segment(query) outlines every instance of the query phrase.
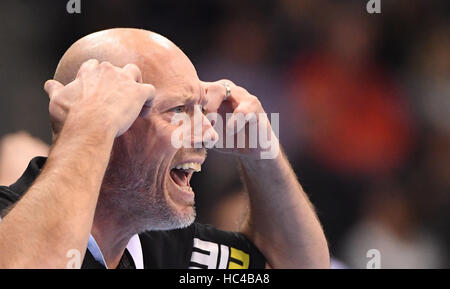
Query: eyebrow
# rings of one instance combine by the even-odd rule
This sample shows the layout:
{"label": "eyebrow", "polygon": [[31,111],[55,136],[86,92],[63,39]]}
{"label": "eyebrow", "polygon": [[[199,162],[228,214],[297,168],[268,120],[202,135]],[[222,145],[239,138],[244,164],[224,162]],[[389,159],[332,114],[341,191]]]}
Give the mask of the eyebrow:
{"label": "eyebrow", "polygon": [[[204,97],[200,96],[188,95],[182,95],[182,98],[178,98],[180,96],[168,96],[161,100],[160,105],[162,106],[166,106],[168,107],[174,105],[190,104],[195,103],[199,100],[202,101],[204,101]],[[175,101],[175,99],[176,97],[177,99],[177,101]]]}
{"label": "eyebrow", "polygon": [[190,95],[189,96],[183,95],[183,96],[185,103],[192,103],[196,102],[196,99],[200,99],[202,97],[198,96]]}

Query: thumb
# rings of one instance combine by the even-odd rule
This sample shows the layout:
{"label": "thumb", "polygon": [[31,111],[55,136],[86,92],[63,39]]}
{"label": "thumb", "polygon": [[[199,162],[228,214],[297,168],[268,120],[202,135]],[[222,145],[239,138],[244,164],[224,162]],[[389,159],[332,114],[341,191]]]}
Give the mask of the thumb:
{"label": "thumb", "polygon": [[52,79],[47,81],[46,82],[44,85],[44,89],[49,96],[50,100],[56,92],[57,91],[63,87],[64,87],[64,85],[57,81]]}

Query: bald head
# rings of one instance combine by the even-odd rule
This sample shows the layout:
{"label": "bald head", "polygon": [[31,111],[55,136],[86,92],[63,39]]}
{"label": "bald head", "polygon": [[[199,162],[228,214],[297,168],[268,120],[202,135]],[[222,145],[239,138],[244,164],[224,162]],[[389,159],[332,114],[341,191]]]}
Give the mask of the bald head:
{"label": "bald head", "polygon": [[69,48],[61,59],[56,70],[54,78],[58,81],[65,85],[74,80],[81,65],[86,61],[90,59],[97,59],[99,62],[106,61],[118,67],[123,67],[128,64],[136,64],[141,70],[144,83],[151,83],[157,86],[163,86],[168,85],[168,81],[172,79],[181,77],[180,73],[196,76],[196,71],[192,64],[185,54],[172,42],[168,39],[156,33],[145,30],[129,28],[115,28],[94,33],[86,36],[77,41]]}

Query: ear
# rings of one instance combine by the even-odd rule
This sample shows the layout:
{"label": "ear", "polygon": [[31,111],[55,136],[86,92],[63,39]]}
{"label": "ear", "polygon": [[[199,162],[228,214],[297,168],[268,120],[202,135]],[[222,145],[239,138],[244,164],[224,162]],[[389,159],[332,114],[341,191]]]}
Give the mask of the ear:
{"label": "ear", "polygon": [[48,95],[50,99],[53,97],[58,90],[64,87],[64,85],[59,82],[55,80],[48,80],[44,85],[44,89]]}

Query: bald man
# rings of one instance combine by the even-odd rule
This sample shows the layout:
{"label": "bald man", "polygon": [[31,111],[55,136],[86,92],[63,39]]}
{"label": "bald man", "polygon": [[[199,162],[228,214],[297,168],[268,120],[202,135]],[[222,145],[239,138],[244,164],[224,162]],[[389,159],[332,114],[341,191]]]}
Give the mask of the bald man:
{"label": "bald man", "polygon": [[[52,122],[54,140],[48,159],[40,157],[33,159],[23,176],[14,185],[0,188],[0,197],[9,200],[6,216],[0,224],[0,268],[65,268],[69,267],[96,268],[329,268],[329,253],[323,231],[311,204],[302,189],[285,156],[281,153],[269,160],[258,157],[263,149],[246,147],[222,151],[236,155],[241,165],[243,177],[250,199],[250,213],[240,232],[234,233],[222,231],[195,222],[194,193],[188,182],[193,172],[199,171],[206,157],[206,148],[216,141],[218,136],[212,129],[210,120],[203,114],[216,112],[265,113],[257,98],[228,80],[205,83],[199,80],[195,68],[185,54],[167,38],[149,31],[134,29],[111,29],[86,36],[72,45],[60,60],[54,79],[46,82],[45,89],[50,98],[49,110]],[[202,114],[202,132],[210,132],[207,139],[203,133],[190,138],[192,148],[175,148],[170,139],[180,124],[171,121],[177,114],[191,117]]]}

